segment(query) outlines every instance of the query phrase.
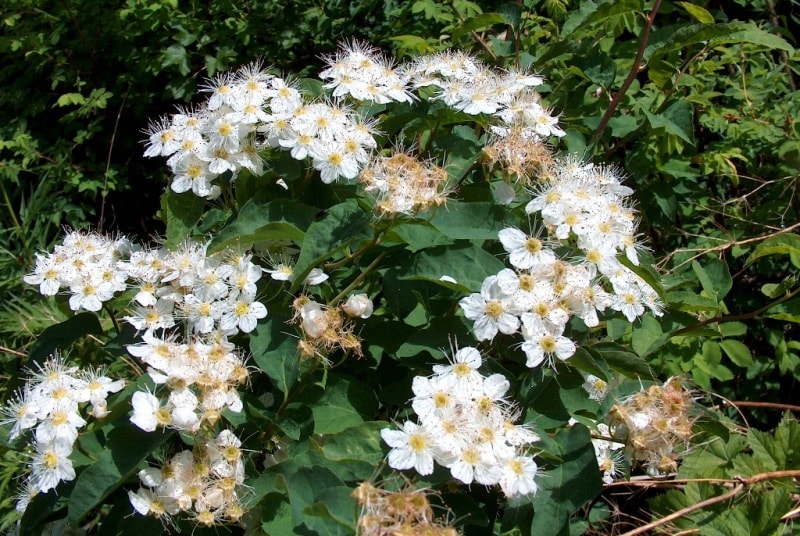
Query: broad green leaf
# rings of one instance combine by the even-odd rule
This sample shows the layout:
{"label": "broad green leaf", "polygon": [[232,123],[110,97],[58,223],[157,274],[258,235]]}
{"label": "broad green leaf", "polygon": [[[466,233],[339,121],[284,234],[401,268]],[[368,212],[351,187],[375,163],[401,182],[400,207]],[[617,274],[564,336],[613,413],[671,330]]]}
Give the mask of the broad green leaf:
{"label": "broad green leaf", "polygon": [[306,517],[305,524],[321,536],[336,535],[349,536],[355,533],[355,518],[358,506],[355,500],[351,496],[353,489],[345,486],[322,488],[315,498],[315,503],[304,509]]}
{"label": "broad green leaf", "polygon": [[[319,446],[323,455],[334,464],[350,464],[357,462],[365,464],[370,472],[384,459],[384,447],[380,437],[380,430],[391,425],[385,421],[370,421],[357,424],[344,429],[321,440]],[[370,474],[366,474],[363,478],[368,478]]]}
{"label": "broad green leaf", "polygon": [[398,279],[403,280],[426,280],[446,287],[464,292],[478,291],[486,277],[497,273],[505,267],[498,258],[472,243],[462,243],[447,247],[442,246],[421,251],[412,258],[410,264],[404,273],[400,273]]}
{"label": "broad green leaf", "polygon": [[713,297],[720,301],[726,296],[732,287],[732,279],[726,264],[722,261],[718,260],[714,260],[703,266],[697,261],[692,261],[692,267],[700,282],[703,289],[708,295]]}
{"label": "broad green leaf", "polygon": [[67,348],[74,342],[85,335],[94,335],[98,336],[103,334],[103,330],[96,314],[91,312],[82,312],[60,323],[47,327],[36,339],[29,352],[27,365],[34,370],[36,364],[40,363],[57,350]]}
{"label": "broad green leaf", "polygon": [[521,23],[522,17],[522,10],[519,4],[511,3],[506,3],[497,7],[495,11],[503,17],[505,23],[517,29]]}
{"label": "broad green leaf", "polygon": [[684,8],[691,16],[699,22],[705,24],[713,24],[715,20],[712,14],[701,6],[687,2],[677,2],[677,4]]}
{"label": "broad green leaf", "polygon": [[777,254],[787,255],[792,254],[796,255],[800,254],[800,236],[792,233],[785,233],[768,238],[759,244],[747,260],[747,265],[762,257]]}
{"label": "broad green leaf", "polygon": [[800,323],[800,298],[795,298],[772,307],[765,312],[764,316],[770,318],[787,322]]}
{"label": "broad green leaf", "polygon": [[464,324],[459,318],[449,317],[436,317],[431,320],[430,324],[423,328],[414,330],[408,338],[395,352],[396,358],[407,358],[417,356],[425,352],[436,358],[441,358],[453,339],[460,340],[468,340],[471,336]]}
{"label": "broad green leaf", "polygon": [[642,317],[640,323],[633,325],[631,345],[634,351],[641,357],[645,357],[651,354],[660,348],[669,341],[671,334],[663,329],[659,321],[649,314]]}
{"label": "broad green leaf", "polygon": [[598,49],[593,49],[589,54],[578,58],[575,64],[591,82],[604,88],[608,88],[612,86],[616,77],[616,64],[610,56]]}
{"label": "broad green leaf", "polygon": [[554,439],[560,449],[559,456],[563,462],[544,472],[538,480],[540,488],[533,501],[534,511],[531,533],[538,536],[559,535],[567,524],[571,515],[597,497],[602,490],[601,473],[598,469],[589,431],[585,426],[580,424],[560,430]]}
{"label": "broad green leaf", "polygon": [[77,525],[82,518],[99,504],[113,491],[126,481],[137,469],[140,463],[169,438],[173,433],[166,431],[159,431],[152,433],[145,433],[131,425],[120,425],[112,430],[108,435],[107,447],[95,462],[78,475],[73,492],[69,495],[68,516],[73,525]]}
{"label": "broad green leaf", "polygon": [[[683,101],[679,101],[675,104],[684,103],[672,110],[668,109],[656,115],[644,109],[644,113],[653,129],[663,128],[668,133],[676,136],[682,139],[691,145],[694,145],[693,133],[691,127],[691,105]],[[689,122],[687,122],[684,113],[689,110]]]}
{"label": "broad green leaf", "polygon": [[161,205],[162,217],[167,227],[167,247],[173,249],[190,237],[192,231],[202,216],[205,203],[203,199],[191,192],[177,193],[168,188],[161,197]]}
{"label": "broad green leaf", "polygon": [[283,312],[270,312],[265,322],[259,323],[254,332],[250,334],[250,349],[253,359],[260,369],[266,373],[275,385],[283,394],[285,400],[289,392],[296,383],[299,375],[299,355],[296,340],[285,333],[287,329],[286,322],[288,318]]}
{"label": "broad green leaf", "polygon": [[407,249],[413,252],[432,247],[439,246],[444,246],[452,244],[453,240],[431,225],[427,222],[421,221],[417,221],[413,223],[405,223],[393,226],[384,238],[383,243],[390,243],[394,240],[407,244]]}
{"label": "broad green leaf", "polygon": [[732,362],[741,367],[749,367],[753,362],[752,356],[749,348],[740,341],[732,339],[726,339],[719,342],[719,346]]}
{"label": "broad green leaf", "polygon": [[294,291],[301,287],[306,277],[313,267],[338,251],[342,250],[352,242],[359,242],[371,237],[368,225],[373,216],[362,209],[354,198],[332,207],[324,218],[311,224],[306,231],[301,247],[301,251],[294,268],[294,277],[292,289]]}
{"label": "broad green leaf", "polygon": [[653,372],[644,360],[626,348],[615,343],[607,342],[603,342],[583,347],[589,351],[597,353],[599,357],[605,361],[611,368],[629,377],[639,377],[650,378],[654,376]]}
{"label": "broad green leaf", "polygon": [[345,485],[343,481],[327,468],[320,466],[301,467],[296,471],[285,475],[285,485],[290,504],[293,525],[297,527],[306,521],[305,510],[316,502],[316,497],[327,489]]}
{"label": "broad green leaf", "polygon": [[490,202],[469,202],[451,201],[444,207],[438,208],[429,222],[447,236],[453,239],[497,239],[499,231],[509,226],[509,217],[501,206]]}
{"label": "broad green leaf", "polygon": [[363,383],[353,379],[331,374],[328,378],[324,391],[320,397],[313,401],[312,410],[314,417],[314,434],[334,434],[373,418],[377,408],[377,402],[373,390]]}
{"label": "broad green leaf", "polygon": [[773,434],[749,428],[748,433],[749,444],[753,452],[753,456],[759,460],[768,471],[783,470],[795,470],[800,469],[800,423],[787,411]]}
{"label": "broad green leaf", "polygon": [[304,229],[309,228],[318,210],[286,199],[278,199],[266,204],[261,204],[252,199],[246,202],[238,214],[236,220],[226,226],[214,236],[209,247],[209,253],[217,252],[229,247],[248,249],[256,242],[267,240],[291,240],[300,243],[304,236]]}

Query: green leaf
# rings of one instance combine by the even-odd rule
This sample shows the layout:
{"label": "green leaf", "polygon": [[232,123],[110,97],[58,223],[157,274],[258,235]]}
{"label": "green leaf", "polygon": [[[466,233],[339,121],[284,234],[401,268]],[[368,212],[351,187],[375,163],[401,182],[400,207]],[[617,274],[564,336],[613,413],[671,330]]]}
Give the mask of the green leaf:
{"label": "green leaf", "polygon": [[594,352],[602,359],[613,369],[629,377],[641,377],[650,378],[655,376],[652,371],[645,361],[636,354],[624,347],[618,344],[609,342],[603,342],[583,347],[589,351]]}
{"label": "green leaf", "polygon": [[645,50],[644,57],[645,61],[662,56],[674,50],[678,50],[696,44],[704,44],[712,47],[725,44],[736,43],[749,43],[763,46],[771,50],[784,50],[791,53],[795,49],[782,38],[758,28],[754,23],[735,21],[734,22],[715,24],[695,24],[676,29],[666,40],[649,45]]}
{"label": "green leaf", "polygon": [[732,287],[732,279],[726,264],[722,261],[716,259],[703,266],[697,261],[692,261],[692,267],[699,280],[704,291],[719,302],[728,294]]}
{"label": "green leaf", "polygon": [[701,6],[687,2],[677,2],[677,4],[684,8],[691,16],[699,22],[705,24],[713,24],[715,20],[712,14]]}
{"label": "green leaf", "polygon": [[280,199],[264,204],[259,203],[251,198],[242,207],[235,221],[226,226],[214,236],[209,247],[209,253],[220,251],[226,248],[233,247],[248,249],[256,242],[267,240],[291,240],[300,243],[304,237],[304,230],[311,225],[318,210],[289,200]]}
{"label": "green leaf", "polygon": [[374,392],[367,385],[356,380],[336,375],[330,373],[324,391],[318,399],[313,401],[312,411],[314,416],[314,434],[334,434],[355,425],[361,424],[366,419],[372,419],[377,410],[377,402]]}
{"label": "green leaf", "polygon": [[773,434],[756,430],[751,427],[748,431],[749,444],[753,451],[753,456],[759,460],[769,471],[784,470],[795,470],[800,469],[800,423],[787,411]]}
{"label": "green leaf", "polygon": [[344,249],[348,244],[370,238],[372,233],[368,233],[369,223],[372,219],[372,215],[361,209],[355,199],[349,199],[344,202],[333,206],[321,221],[316,221],[309,226],[305,234],[301,247],[301,251],[294,268],[293,292],[302,286],[304,280],[313,267],[336,252]]}
{"label": "green leaf", "polygon": [[505,18],[498,13],[484,13],[471,17],[456,27],[452,32],[452,39],[454,42],[470,32],[486,28],[496,24],[505,24],[506,22]]}
{"label": "green leaf", "polygon": [[27,366],[35,370],[35,365],[40,363],[48,357],[55,351],[67,347],[77,340],[86,335],[92,335],[99,336],[103,334],[103,329],[96,314],[91,312],[81,312],[63,322],[47,327],[36,339],[29,352]]}
{"label": "green leaf", "polygon": [[790,254],[796,255],[800,254],[800,236],[792,233],[784,233],[768,238],[759,244],[748,258],[745,264],[750,264],[756,260],[765,256],[777,254],[781,254],[785,255]]}
{"label": "green leaf", "polygon": [[[397,279],[404,280],[426,280],[446,287],[464,292],[478,291],[486,277],[497,273],[505,267],[503,263],[493,255],[471,243],[461,243],[447,247],[443,246],[423,250],[412,258],[410,265]],[[442,280],[443,277],[451,278],[456,281]]]}
{"label": "green leaf", "polygon": [[173,432],[165,431],[145,433],[131,425],[122,425],[115,428],[109,433],[106,448],[95,462],[78,475],[68,504],[68,517],[75,527],[81,519],[99,504],[113,491],[126,481],[136,470],[141,462],[146,458],[171,436]]}
{"label": "green leaf", "polygon": [[161,197],[161,204],[162,216],[167,226],[167,241],[166,246],[171,249],[175,248],[190,236],[191,232],[203,214],[204,200],[190,192],[178,194],[168,188]]}
{"label": "green leaf", "polygon": [[531,533],[539,536],[560,535],[567,525],[571,515],[598,496],[602,489],[602,482],[588,428],[579,424],[559,431],[555,438],[555,442],[560,448],[558,455],[562,461],[553,468],[545,472],[536,480],[540,483],[540,488],[533,502],[535,512],[531,526]]}
{"label": "green leaf", "polygon": [[431,225],[427,222],[421,221],[416,221],[412,223],[403,223],[393,226],[390,231],[384,238],[383,243],[389,243],[393,240],[397,240],[408,245],[406,249],[414,252],[431,247],[451,245],[453,240]]}
{"label": "green leaf", "polygon": [[327,489],[345,485],[343,481],[327,468],[320,466],[301,467],[295,472],[285,475],[285,480],[287,493],[291,507],[292,523],[296,527],[307,521],[305,510],[316,502],[316,498]]}
{"label": "green leaf", "polygon": [[253,333],[250,334],[250,350],[254,360],[260,369],[266,373],[273,383],[284,395],[284,401],[297,381],[299,373],[299,357],[296,340],[285,333],[288,317],[284,311],[271,312],[265,321],[259,323]]}
{"label": "green leaf", "polygon": [[354,478],[367,478],[384,457],[383,445],[380,438],[380,430],[389,426],[389,423],[382,421],[370,421],[357,424],[324,438],[321,442],[320,447],[323,455],[333,464],[353,464],[357,462],[365,467],[367,472],[364,476],[358,476]]}
{"label": "green leaf", "polygon": [[429,222],[447,236],[453,239],[497,239],[499,231],[509,226],[509,217],[501,206],[490,202],[469,202],[451,201],[444,207],[438,209]]}
{"label": "green leaf", "polygon": [[682,100],[673,103],[662,112],[656,115],[644,109],[644,113],[653,129],[663,128],[669,134],[675,135],[691,145],[694,145],[693,126],[693,108],[690,103]]}
{"label": "green leaf", "polygon": [[719,346],[732,362],[741,367],[748,367],[754,362],[749,348],[741,342],[733,339],[726,339],[719,342]]}
{"label": "green leaf", "polygon": [[581,2],[579,8],[573,11],[564,23],[561,36],[565,38],[577,30],[586,28],[591,25],[603,22],[613,17],[632,12],[643,12],[643,2],[640,0],[602,0],[598,2],[590,1]]}
{"label": "green leaf", "polygon": [[307,516],[305,522],[307,526],[321,535],[334,535],[349,536],[355,533],[355,517],[358,507],[355,500],[351,495],[354,489],[344,486],[338,486],[327,488],[322,488],[320,493],[315,498],[315,503],[304,509],[303,513]]}

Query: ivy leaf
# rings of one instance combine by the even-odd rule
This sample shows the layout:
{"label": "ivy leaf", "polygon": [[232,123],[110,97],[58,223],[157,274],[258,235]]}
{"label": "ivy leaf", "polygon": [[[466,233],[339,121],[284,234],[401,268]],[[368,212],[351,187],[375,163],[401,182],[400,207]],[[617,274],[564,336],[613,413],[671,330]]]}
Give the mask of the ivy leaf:
{"label": "ivy leaf", "polygon": [[265,322],[259,323],[254,332],[250,334],[250,350],[254,360],[260,369],[266,373],[273,383],[284,395],[284,401],[289,392],[296,383],[299,375],[299,359],[297,347],[294,339],[285,333],[287,316],[280,311],[271,312]]}

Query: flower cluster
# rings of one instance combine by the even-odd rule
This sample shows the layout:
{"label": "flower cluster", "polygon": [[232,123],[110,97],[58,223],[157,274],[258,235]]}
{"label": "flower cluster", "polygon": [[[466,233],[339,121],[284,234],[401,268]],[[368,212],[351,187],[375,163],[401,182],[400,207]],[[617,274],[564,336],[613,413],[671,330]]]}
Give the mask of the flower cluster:
{"label": "flower cluster", "polygon": [[678,462],[685,452],[693,435],[694,413],[695,404],[691,392],[683,386],[680,378],[674,377],[667,380],[663,385],[654,385],[644,389],[612,407],[610,413],[615,424],[623,425],[628,433],[627,443],[633,459],[646,466],[647,472],[654,476],[676,471]]}
{"label": "flower cluster", "polygon": [[454,352],[451,365],[435,365],[432,377],[415,377],[412,385],[413,393],[412,406],[419,419],[419,424],[407,420],[400,430],[386,428],[381,431],[382,438],[391,448],[388,457],[390,467],[401,470],[414,468],[421,476],[433,473],[434,462],[450,469],[452,477],[466,484],[475,482],[489,486],[499,484],[506,496],[513,497],[534,494],[538,488],[534,479],[538,467],[531,457],[525,455],[526,447],[540,438],[526,427],[514,424],[518,414],[513,405],[504,398],[510,384],[500,373],[484,377],[478,370],[482,363],[481,355],[475,347],[465,347]]}
{"label": "flower cluster", "polygon": [[[631,322],[644,313],[645,307],[660,315],[659,297],[645,280],[623,264],[616,256],[624,252],[631,263],[638,265],[637,243],[634,238],[636,223],[635,212],[627,197],[633,192],[621,184],[621,177],[612,169],[566,160],[560,161],[557,173],[542,185],[526,207],[528,214],[540,213],[548,236],[543,238],[540,233],[527,234],[515,227],[500,230],[498,237],[514,270],[506,269],[485,279],[480,291],[462,299],[460,303],[466,318],[473,321],[473,330],[478,340],[491,340],[499,333],[510,335],[521,332],[524,341],[521,346],[526,355],[528,368],[568,358],[576,351],[574,342],[563,334],[571,317],[577,316],[589,327],[598,326],[599,314],[608,308],[620,312]],[[556,248],[572,244],[579,253],[571,259],[558,258]]]}
{"label": "flower cluster", "polygon": [[24,282],[33,285],[39,285],[39,290],[42,295],[51,296],[58,294],[62,288],[70,290],[69,306],[73,310],[99,311],[105,302],[109,300],[117,293],[126,290],[126,275],[118,267],[118,260],[131,250],[132,244],[125,238],[114,239],[96,233],[73,231],[66,234],[61,244],[55,246],[53,252],[48,254],[36,254],[36,262],[33,272],[23,277]]}
{"label": "flower cluster", "polygon": [[422,534],[432,536],[457,536],[457,531],[447,522],[442,522],[436,519],[433,508],[428,497],[430,492],[414,488],[407,482],[398,491],[389,491],[366,480],[358,486],[352,494],[361,508],[357,523],[357,535],[362,536],[390,536]]}
{"label": "flower cluster", "polygon": [[169,393],[164,402],[152,392],[138,391],[132,397],[133,414],[130,421],[144,431],[151,432],[160,427],[168,427],[184,431],[196,432],[204,422],[213,426],[226,409],[235,412],[242,411],[242,402],[237,388],[248,381],[249,375],[244,360],[237,352],[235,346],[223,337],[214,340],[193,335],[185,342],[180,342],[171,337],[161,337],[145,332],[142,343],[127,346],[128,352],[139,359],[148,366],[148,374],[157,385],[164,385]]}
{"label": "flower cluster", "polygon": [[61,356],[54,354],[38,367],[38,371],[29,371],[31,376],[16,396],[2,408],[3,424],[14,423],[9,436],[9,441],[15,440],[28,429],[33,429],[33,452],[29,466],[30,473],[17,503],[17,510],[23,512],[32,498],[39,493],[45,493],[57,486],[59,482],[73,480],[76,476],[70,456],[80,431],[87,423],[81,413],[87,403],[92,406],[85,413],[98,419],[108,415],[106,404],[107,396],[122,389],[126,383],[121,380],[113,380],[98,370],[84,370],[66,364]]}
{"label": "flower cluster", "polygon": [[314,168],[318,170],[324,183],[331,183],[339,178],[354,179],[368,159],[368,152],[376,147],[372,123],[364,120],[343,104],[334,102],[306,102],[300,91],[286,80],[268,73],[258,64],[252,64],[232,73],[223,74],[207,82],[203,89],[210,97],[195,110],[182,110],[149,126],[145,157],[168,157],[167,163],[173,175],[171,189],[178,193],[189,191],[200,197],[216,197],[220,192],[220,186],[212,183],[217,177],[229,171],[234,178],[243,168],[257,176],[262,175],[264,163],[258,152],[266,147],[280,148],[290,151],[293,158],[300,160],[310,157]]}
{"label": "flower cluster", "polygon": [[443,168],[422,162],[414,156],[405,152],[396,152],[390,156],[380,156],[372,159],[368,167],[361,172],[359,179],[365,191],[376,199],[375,207],[380,214],[390,216],[397,214],[413,215],[444,204],[450,191],[447,185],[449,176]]}
{"label": "flower cluster", "polygon": [[437,88],[434,98],[455,109],[471,115],[486,114],[497,120],[498,124],[490,128],[493,133],[502,137],[511,132],[519,132],[529,139],[542,139],[551,136],[564,136],[565,132],[558,127],[556,118],[541,106],[539,97],[533,88],[542,84],[543,80],[540,76],[518,71],[497,72],[465,52],[452,51],[420,57],[406,68],[411,72],[412,87],[419,88],[433,86]]}
{"label": "flower cluster", "polygon": [[160,468],[150,467],[139,471],[139,478],[143,486],[136,491],[128,491],[129,500],[137,513],[158,518],[167,523],[172,515],[182,512],[191,512],[198,525],[212,526],[224,521],[237,523],[246,512],[242,504],[242,487],[244,480],[244,464],[242,459],[241,442],[231,431],[224,430],[217,435],[203,442],[196,442],[194,450],[183,450],[176,454]]}
{"label": "flower cluster", "polygon": [[327,67],[320,74],[321,80],[329,80],[323,87],[333,89],[332,97],[342,97],[348,95],[357,101],[370,101],[380,104],[392,102],[412,102],[413,98],[407,88],[409,82],[407,73],[402,70],[394,69],[391,61],[380,54],[378,50],[367,44],[355,41],[340,46],[340,52],[326,58]]}
{"label": "flower cluster", "polygon": [[134,312],[124,318],[139,331],[149,331],[172,328],[181,319],[187,323],[190,332],[205,334],[221,332],[229,336],[254,330],[258,320],[268,315],[265,306],[256,300],[256,284],[262,275],[262,269],[253,263],[251,256],[230,252],[208,256],[206,244],[185,243],[175,252],[164,248],[144,249],[123,238],[113,239],[91,232],[72,231],[66,235],[62,244],[55,246],[52,254],[38,254],[34,271],[24,277],[25,282],[39,286],[42,295],[56,295],[62,287],[70,290],[69,306],[73,310],[99,311],[106,302],[132,285],[136,290]]}

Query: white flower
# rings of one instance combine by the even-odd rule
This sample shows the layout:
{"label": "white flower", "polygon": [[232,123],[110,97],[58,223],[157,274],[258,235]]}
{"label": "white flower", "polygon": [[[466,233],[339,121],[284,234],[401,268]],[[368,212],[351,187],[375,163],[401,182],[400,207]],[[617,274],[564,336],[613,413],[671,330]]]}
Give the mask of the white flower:
{"label": "white flower", "polygon": [[389,452],[388,459],[389,466],[395,469],[401,470],[413,468],[421,475],[428,475],[433,472],[434,464],[434,444],[433,439],[424,428],[410,421],[405,421],[402,430],[394,430],[387,428],[381,430],[381,438],[393,449]]}
{"label": "white flower", "polygon": [[497,284],[497,276],[486,277],[482,285],[480,293],[475,293],[460,300],[459,304],[464,311],[465,317],[474,321],[473,331],[477,340],[492,340],[498,332],[510,335],[517,332],[520,324],[518,317],[510,312],[513,308],[513,304],[509,302],[510,296],[503,292]]}
{"label": "white flower", "polygon": [[267,308],[261,303],[253,300],[252,296],[248,294],[240,294],[238,298],[232,303],[230,309],[223,313],[220,319],[220,328],[225,331],[231,330],[237,328],[245,333],[249,333],[255,329],[258,320],[267,317]]}
{"label": "white flower", "polygon": [[552,250],[546,248],[544,242],[537,237],[529,236],[517,229],[513,228],[507,228],[500,231],[498,234],[499,239],[504,248],[509,254],[509,262],[515,267],[522,270],[530,270],[538,272],[546,271],[555,262],[556,258]]}
{"label": "white flower", "polygon": [[538,467],[532,458],[517,456],[506,461],[502,469],[502,473],[499,483],[505,495],[510,498],[519,496],[532,495],[536,493],[538,488],[535,479]]}
{"label": "white flower", "polygon": [[69,456],[72,450],[72,443],[55,442],[51,443],[36,443],[37,450],[33,457],[31,464],[31,479],[37,489],[43,493],[56,487],[60,481],[70,481],[74,479],[76,474]]}
{"label": "white flower", "polygon": [[169,410],[161,407],[159,399],[151,393],[142,391],[138,391],[131,397],[131,402],[133,409],[133,414],[131,417],[131,422],[144,431],[149,432],[155,431],[158,425],[165,426],[171,424],[172,419]]}

